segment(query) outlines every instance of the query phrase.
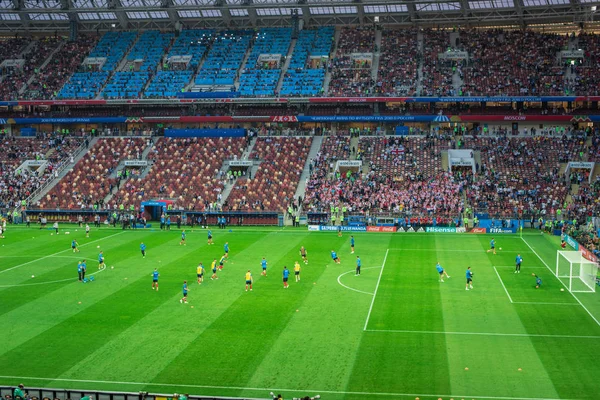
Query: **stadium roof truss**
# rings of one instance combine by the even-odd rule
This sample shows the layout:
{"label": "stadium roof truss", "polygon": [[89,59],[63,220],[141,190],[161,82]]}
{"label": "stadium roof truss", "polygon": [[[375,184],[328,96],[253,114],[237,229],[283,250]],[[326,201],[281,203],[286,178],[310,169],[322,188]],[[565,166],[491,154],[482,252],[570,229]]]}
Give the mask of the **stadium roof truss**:
{"label": "stadium roof truss", "polygon": [[289,26],[292,13],[296,10],[303,23],[311,26],[372,24],[376,22],[393,25],[448,26],[458,25],[515,27],[539,24],[559,24],[580,25],[594,22],[596,8],[600,1],[588,0],[406,0],[402,1],[370,0],[0,0],[0,30],[13,32],[17,29],[33,31],[67,30],[70,23],[78,23],[80,30],[87,31],[118,29],[171,29],[179,27],[192,28],[238,28],[269,26]]}

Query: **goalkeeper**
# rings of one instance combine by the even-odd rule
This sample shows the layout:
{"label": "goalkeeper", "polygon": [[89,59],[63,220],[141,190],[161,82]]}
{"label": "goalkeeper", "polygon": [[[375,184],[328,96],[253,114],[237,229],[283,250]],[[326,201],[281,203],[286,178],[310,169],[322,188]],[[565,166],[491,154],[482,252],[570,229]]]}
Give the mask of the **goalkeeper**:
{"label": "goalkeeper", "polygon": [[534,273],[532,273],[532,276],[534,276],[536,280],[536,284],[535,288],[538,289],[541,287],[542,283],[542,281],[540,277],[539,277]]}

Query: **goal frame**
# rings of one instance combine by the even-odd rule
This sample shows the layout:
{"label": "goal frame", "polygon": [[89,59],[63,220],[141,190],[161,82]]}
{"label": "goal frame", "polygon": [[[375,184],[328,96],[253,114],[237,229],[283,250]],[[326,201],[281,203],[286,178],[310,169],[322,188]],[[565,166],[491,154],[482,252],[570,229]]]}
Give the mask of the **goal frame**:
{"label": "goal frame", "polygon": [[[588,293],[596,291],[596,278],[598,266],[595,262],[591,261],[584,257],[582,253],[578,251],[564,251],[558,250],[556,258],[556,268],[554,272],[555,276],[564,284],[566,283],[561,279],[568,278],[568,283],[567,287],[570,292],[581,292]],[[584,265],[590,265],[595,273],[593,281],[590,285],[583,275],[585,274]],[[559,267],[561,256],[567,262],[569,263],[569,275],[560,275]],[[579,280],[590,290],[585,290],[573,289],[573,280]],[[577,264],[576,268],[573,264]]]}

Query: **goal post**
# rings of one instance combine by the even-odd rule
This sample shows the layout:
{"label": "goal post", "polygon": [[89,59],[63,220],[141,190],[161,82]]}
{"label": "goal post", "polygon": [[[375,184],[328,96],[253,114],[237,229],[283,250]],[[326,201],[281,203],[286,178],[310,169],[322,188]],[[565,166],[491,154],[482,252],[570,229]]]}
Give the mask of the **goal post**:
{"label": "goal post", "polygon": [[556,269],[555,274],[559,280],[564,283],[570,292],[596,292],[596,280],[598,268],[597,264],[588,260],[578,251],[557,251]]}

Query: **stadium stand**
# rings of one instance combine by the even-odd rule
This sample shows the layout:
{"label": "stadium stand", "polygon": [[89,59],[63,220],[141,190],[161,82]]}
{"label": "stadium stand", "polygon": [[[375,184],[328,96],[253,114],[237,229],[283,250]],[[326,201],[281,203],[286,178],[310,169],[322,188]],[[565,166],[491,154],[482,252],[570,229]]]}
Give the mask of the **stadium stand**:
{"label": "stadium stand", "polygon": [[241,31],[224,31],[217,33],[211,48],[210,49],[195,78],[192,91],[230,91],[234,89],[235,81],[237,77],[247,50],[250,45],[253,32],[249,31],[243,30]]}
{"label": "stadium stand", "polygon": [[66,42],[59,51],[55,53],[49,63],[36,74],[33,77],[33,79],[29,84],[22,98],[33,100],[54,98],[58,95],[58,91],[81,64],[87,55],[95,45],[97,41],[97,37],[81,35],[77,40]]}
{"label": "stadium stand", "polygon": [[[39,138],[3,138],[2,143],[3,150],[0,154],[0,208],[17,206],[49,179],[53,177],[56,170],[66,163],[74,150],[82,144],[82,138],[64,138],[60,135],[54,133],[42,134]],[[22,163],[27,160],[44,160],[49,161],[42,172],[30,172],[26,169],[17,170]]]}
{"label": "stadium stand", "polygon": [[195,138],[191,139],[165,138],[157,141],[148,157],[154,164],[146,176],[127,181],[113,198],[112,204],[134,204],[138,208],[141,201],[151,199],[175,199],[175,206],[202,211],[209,208],[209,203],[216,202],[218,194],[224,189],[223,178],[218,176],[224,160],[240,158],[245,148],[245,140],[240,138]]}
{"label": "stadium stand", "polygon": [[301,32],[295,45],[291,60],[287,70],[285,74],[281,90],[281,96],[317,96],[323,93],[322,87],[325,76],[325,69],[330,53],[334,31],[334,27],[321,27],[315,30],[310,30],[306,29]]}
{"label": "stadium stand", "polygon": [[85,208],[91,208],[95,201],[102,200],[109,194],[113,186],[118,185],[118,180],[110,176],[122,160],[135,159],[141,154],[145,146],[144,140],[140,138],[105,138],[98,141],[60,182],[49,191],[39,203],[40,208],[80,209]]}
{"label": "stadium stand", "polygon": [[329,65],[331,72],[331,80],[329,84],[329,95],[345,97],[350,96],[368,96],[374,93],[372,89],[374,85],[371,72],[372,60],[367,60],[359,58],[353,58],[353,54],[359,54],[372,55],[375,50],[375,33],[373,28],[350,28],[344,27],[341,31],[340,37],[334,59]]}
{"label": "stadium stand", "polygon": [[416,90],[417,78],[418,54],[416,43],[417,32],[416,29],[396,29],[394,30],[386,30],[382,33],[381,50],[381,54],[379,63],[377,84],[374,90],[375,94],[380,95],[392,96],[401,95],[413,95]]}
{"label": "stadium stand", "polygon": [[236,211],[263,210],[272,210],[283,211],[293,200],[300,176],[305,164],[312,141],[312,137],[258,137],[249,159],[262,160],[256,172],[252,177],[246,177],[238,178],[233,189],[230,194],[228,201],[232,210]]}

